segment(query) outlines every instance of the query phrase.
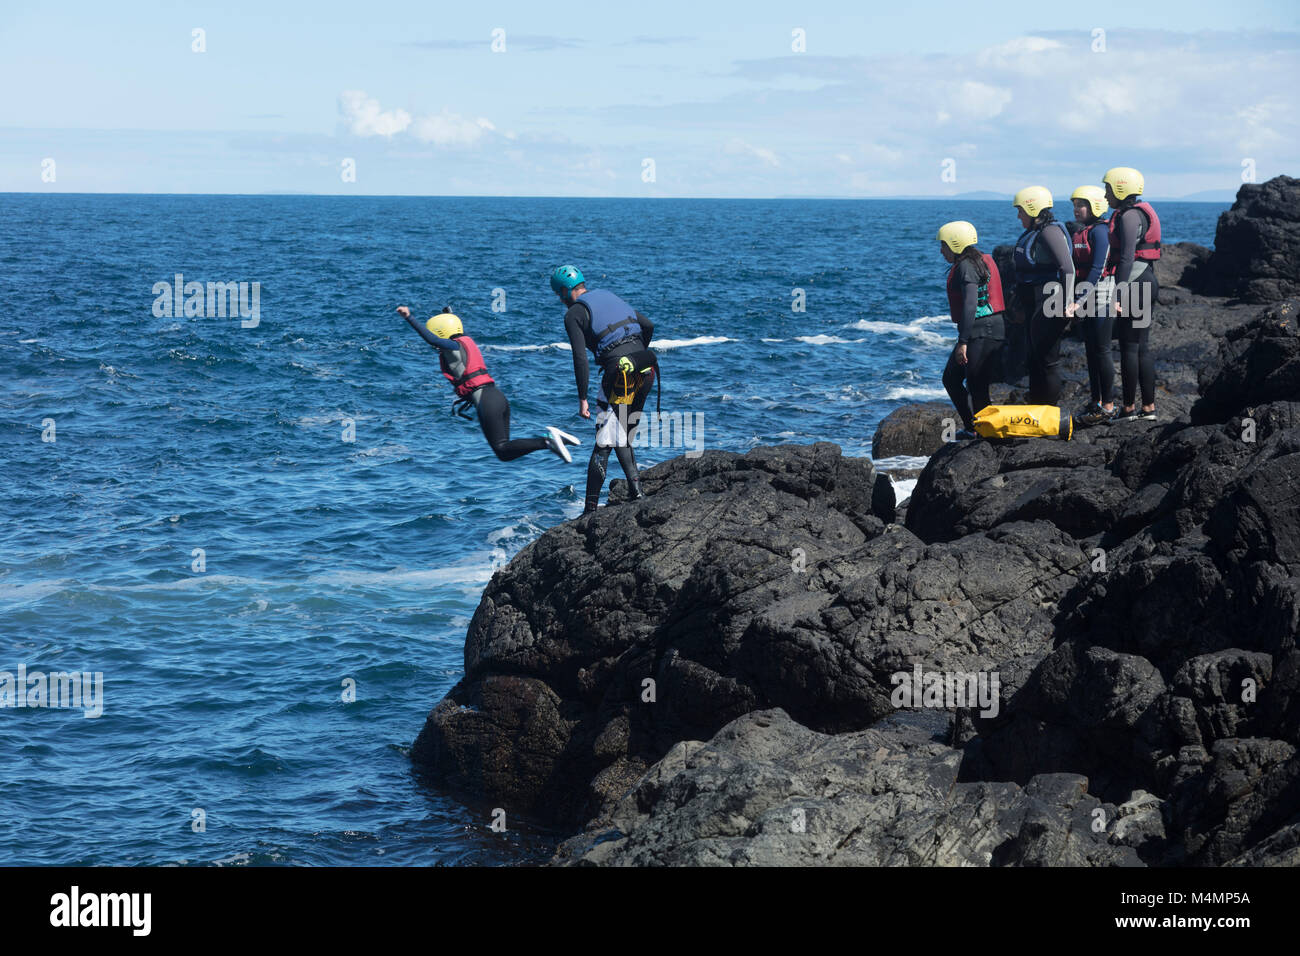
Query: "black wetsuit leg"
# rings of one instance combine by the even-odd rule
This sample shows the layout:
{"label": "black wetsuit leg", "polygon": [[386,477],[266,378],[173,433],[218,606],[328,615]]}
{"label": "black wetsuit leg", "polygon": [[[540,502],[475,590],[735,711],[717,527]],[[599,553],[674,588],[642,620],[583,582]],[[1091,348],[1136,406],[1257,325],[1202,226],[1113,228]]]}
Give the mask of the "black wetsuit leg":
{"label": "black wetsuit leg", "polygon": [[1159,294],[1153,268],[1147,268],[1133,284],[1138,285],[1145,283],[1148,287],[1142,290],[1142,294],[1147,296],[1148,320],[1142,328],[1133,328],[1133,316],[1127,315],[1115,320],[1121,347],[1121,371],[1123,403],[1126,408],[1134,407],[1140,387],[1143,404],[1147,406],[1155,406],[1155,386],[1154,361],[1149,349],[1149,334],[1154,321],[1155,298]]}
{"label": "black wetsuit leg", "polygon": [[1044,308],[1048,298],[1040,287],[1035,292],[1035,306],[1029,321],[1029,403],[1049,405],[1058,403],[1063,385],[1060,372],[1060,345],[1067,321],[1064,317],[1052,318],[1045,315]]}
{"label": "black wetsuit leg", "polygon": [[977,413],[992,403],[990,392],[991,384],[1000,371],[1003,339],[999,338],[982,337],[971,340],[968,347],[968,362],[967,381],[973,412]]}
{"label": "black wetsuit leg", "polygon": [[495,454],[501,461],[510,461],[533,452],[548,449],[550,445],[544,438],[535,438],[510,440],[510,409],[508,400],[502,391],[494,385],[487,385],[479,389],[477,408],[481,430]]}
{"label": "black wetsuit leg", "polygon": [[973,415],[991,403],[990,390],[991,384],[1000,367],[1003,338],[980,337],[971,340],[967,345],[967,363],[961,366],[951,354],[943,374],[943,383],[966,429],[973,430]]}
{"label": "black wetsuit leg", "polygon": [[1149,350],[1149,326],[1134,330],[1131,318],[1124,317],[1119,320],[1119,331],[1121,346],[1121,369],[1123,402],[1126,408],[1134,407],[1140,387],[1144,405],[1155,405],[1154,363]]}
{"label": "black wetsuit leg", "polygon": [[1111,346],[1114,318],[1108,308],[1105,315],[1091,317],[1084,320],[1084,334],[1089,375],[1090,394],[1094,402],[1104,405],[1113,401],[1115,369]]}
{"label": "black wetsuit leg", "polygon": [[[612,446],[595,445],[589,462],[584,507],[584,514],[597,508],[607,472],[607,463],[610,450],[614,450],[628,482],[632,499],[641,496],[638,468],[633,449],[629,443]],[[657,373],[657,357],[648,348],[629,354],[637,368],[654,368],[644,378],[626,412],[626,430],[630,436],[638,423],[646,401],[654,384]],[[606,395],[610,394],[613,384],[612,372],[607,369],[602,387]],[[617,415],[618,407],[599,402],[598,410],[602,412],[612,407]],[[617,357],[606,363],[611,369],[617,361]]]}
{"label": "black wetsuit leg", "polygon": [[[942,382],[965,428],[969,430],[973,428],[973,411],[971,405],[971,398],[965,386],[965,381],[967,372],[966,367],[957,362],[954,354],[950,354],[942,376]],[[968,364],[970,349],[968,345]]]}
{"label": "black wetsuit leg", "polygon": [[607,470],[608,459],[611,448],[606,446],[595,445],[589,461],[584,506],[584,515],[597,509]]}
{"label": "black wetsuit leg", "polygon": [[[629,443],[616,446],[615,453],[624,472],[629,488],[631,498],[635,499],[641,496],[638,467],[635,459],[634,450]],[[637,392],[629,408],[627,430],[630,436],[639,422],[647,398],[654,380],[654,372],[647,375],[647,380]]]}

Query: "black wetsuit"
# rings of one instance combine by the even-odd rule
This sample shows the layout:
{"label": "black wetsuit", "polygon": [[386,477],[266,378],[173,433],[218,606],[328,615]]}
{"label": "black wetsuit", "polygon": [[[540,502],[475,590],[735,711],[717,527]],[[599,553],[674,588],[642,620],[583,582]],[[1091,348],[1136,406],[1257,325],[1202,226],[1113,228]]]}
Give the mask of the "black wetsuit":
{"label": "black wetsuit", "polygon": [[[1091,248],[1092,258],[1085,281],[1092,290],[1092,315],[1082,319],[1091,398],[1094,403],[1103,406],[1113,401],[1115,370],[1112,352],[1114,314],[1110,300],[1098,295],[1098,287],[1103,281],[1103,274],[1109,250],[1108,225],[1105,220],[1095,220],[1087,226]],[[1083,297],[1076,296],[1076,300],[1083,306]]]}
{"label": "black wetsuit", "polygon": [[[502,461],[510,461],[530,453],[551,448],[549,443],[545,438],[510,439],[510,405],[504,393],[494,384],[488,384],[473,390],[467,398],[476,408],[482,432],[496,456]],[[409,324],[431,345],[438,349],[446,361],[448,371],[458,377],[465,372],[467,361],[466,352],[455,339],[442,339],[432,333],[412,316],[404,316]]]}
{"label": "black wetsuit", "polygon": [[1016,288],[1029,314],[1028,327],[1029,404],[1056,404],[1059,400],[1063,385],[1060,373],[1060,341],[1070,320],[1064,317],[1054,318],[1046,315],[1046,306],[1054,282],[1060,282],[1063,287],[1062,305],[1074,299],[1074,268],[1071,243],[1065,231],[1046,224],[1041,230],[1036,242],[1035,261],[1045,261],[1046,255],[1054,259],[1058,273],[1053,279],[1023,283]]}
{"label": "black wetsuit", "polygon": [[[636,370],[651,369],[643,375],[630,405],[626,407],[626,432],[633,431],[658,373],[657,356],[649,348],[654,332],[653,323],[637,310],[638,335],[628,336],[599,356],[602,373],[601,397],[595,402],[599,411],[597,437],[589,462],[583,513],[595,510],[605,481],[609,452],[613,449],[625,474],[632,498],[640,497],[640,485],[634,451],[625,439],[602,445],[603,429],[599,420],[604,413],[617,414],[605,400],[614,386],[619,358],[628,357]],[[587,351],[597,354],[597,339],[591,327],[591,314],[579,296],[566,312],[563,322],[571,344],[576,385],[580,402],[588,399],[589,375]],[[625,429],[616,427],[621,434]]]}
{"label": "black wetsuit", "polygon": [[[1115,241],[1110,251],[1111,262],[1115,265],[1116,303],[1126,302],[1125,314],[1115,319],[1115,331],[1121,345],[1121,374],[1123,403],[1126,408],[1135,407],[1139,385],[1144,406],[1153,406],[1155,402],[1154,360],[1149,351],[1149,333],[1159,289],[1153,262],[1135,259],[1136,245],[1147,227],[1145,214],[1128,203],[1116,211]],[[1147,310],[1144,318],[1134,315],[1133,307],[1139,294]],[[1129,283],[1125,298],[1119,290]]]}
{"label": "black wetsuit", "polygon": [[962,288],[962,309],[958,321],[958,345],[966,345],[967,361],[965,365],[956,362],[955,348],[943,372],[943,383],[967,431],[973,430],[973,415],[991,403],[990,386],[999,369],[1002,345],[1005,335],[1004,315],[1000,312],[976,317],[981,282],[976,264],[968,258],[962,258],[955,266],[957,273],[955,278]]}

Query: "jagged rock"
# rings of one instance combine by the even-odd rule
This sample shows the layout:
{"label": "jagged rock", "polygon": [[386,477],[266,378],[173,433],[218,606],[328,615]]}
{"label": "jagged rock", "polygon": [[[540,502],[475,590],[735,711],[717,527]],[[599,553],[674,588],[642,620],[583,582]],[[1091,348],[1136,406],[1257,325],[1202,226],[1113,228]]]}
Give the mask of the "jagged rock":
{"label": "jagged rock", "polygon": [[1198,423],[1224,422],[1232,415],[1254,406],[1281,400],[1295,400],[1300,393],[1300,315],[1296,314],[1300,302],[1290,299],[1267,310],[1257,319],[1227,332],[1221,345],[1217,359],[1202,371],[1202,396],[1192,409],[1192,420]]}
{"label": "jagged rock", "polygon": [[952,405],[948,403],[926,402],[904,405],[887,415],[878,426],[872,441],[872,457],[876,460],[900,456],[915,457],[929,457],[944,445],[944,420],[957,421],[956,428],[960,428],[961,424]]}
{"label": "jagged rock", "polygon": [[1285,176],[1278,176],[1262,184],[1245,184],[1240,187],[1233,207],[1219,218],[1214,250],[1200,275],[1200,290],[1210,294],[1231,296],[1255,303],[1270,302],[1300,294],[1300,180]]}
{"label": "jagged rock", "polygon": [[1199,286],[1201,272],[1214,251],[1210,248],[1189,242],[1163,244],[1161,258],[1154,263],[1160,288],[1160,298],[1163,305],[1187,304],[1191,299],[1189,289]]}
{"label": "jagged rock", "polygon": [[1146,791],[1138,790],[1133,792],[1130,799],[1117,808],[1117,815],[1109,831],[1109,838],[1112,843],[1132,847],[1140,853],[1153,854],[1165,845],[1167,839],[1165,827],[1165,801]]}
{"label": "jagged rock", "polygon": [[[656,734],[708,735],[732,717],[763,705],[763,686],[820,694],[815,674],[788,687],[761,671],[742,680],[710,667],[719,655],[748,653],[741,637],[749,621],[773,604],[817,600],[823,577],[844,574],[842,558],[878,538],[893,515],[892,487],[867,460],[843,458],[837,446],[825,444],[757,449],[746,456],[712,451],[696,459],[676,458],[642,474],[647,499],[610,508],[547,531],[490,582],[470,626],[466,647],[466,676],[432,712],[411,753],[416,763],[450,785],[510,800],[518,809],[566,819],[581,817],[607,795],[589,790],[588,782],[615,760],[605,729],[613,722],[629,721],[625,756],[634,762],[642,751],[657,759]],[[914,539],[901,530],[873,545],[883,563]],[[642,680],[658,679],[662,704],[651,708],[642,702]],[[840,719],[850,720],[864,705],[850,698]],[[516,689],[527,698],[520,703],[507,699]]]}
{"label": "jagged rock", "polygon": [[973,441],[953,443],[937,452],[919,480],[911,498],[907,519],[909,530],[928,542],[947,541],[1008,522],[1044,520],[1081,539],[1111,528],[1130,496],[1129,488],[1105,468],[1105,450],[1097,444],[1032,440],[1002,442]]}
{"label": "jagged rock", "polygon": [[[757,708],[778,706],[819,731],[862,729],[893,712],[891,675],[923,664],[927,670],[1006,670],[1004,692],[1014,691],[1016,676],[1050,648],[1052,610],[1086,558],[1069,537],[1046,523],[1014,523],[945,546],[927,546],[909,532],[861,509],[877,488],[870,462],[842,459],[832,445],[673,461],[645,473],[646,501],[548,531],[490,584],[469,631],[465,678],[431,714],[412,756],[448,783],[510,801],[526,811],[568,819],[589,813],[613,793],[587,786],[618,759],[643,768],[679,740],[707,738],[727,721]],[[498,688],[519,692],[524,703],[503,700]],[[654,681],[655,701],[642,699],[646,679]],[[578,771],[556,776],[559,764]]]}
{"label": "jagged rock", "polygon": [[1093,831],[1094,810],[1112,818],[1119,811],[1087,795],[1087,779],[1068,774],[1036,776],[1026,787],[994,782],[963,783],[956,780],[962,755],[936,738],[933,719],[899,717],[870,730],[829,736],[810,731],[778,709],[748,713],[725,726],[708,742],[680,741],[607,814],[558,849],[557,863],[612,865],[934,865],[938,866],[1001,865],[1142,865],[1135,851]]}
{"label": "jagged rock", "polygon": [[1182,826],[1182,844],[1171,861],[1192,865],[1223,865],[1270,838],[1278,829],[1292,824],[1300,809],[1300,762],[1294,746],[1283,741],[1255,738],[1228,738],[1215,741],[1209,752],[1209,762],[1199,771],[1176,782],[1171,800]]}

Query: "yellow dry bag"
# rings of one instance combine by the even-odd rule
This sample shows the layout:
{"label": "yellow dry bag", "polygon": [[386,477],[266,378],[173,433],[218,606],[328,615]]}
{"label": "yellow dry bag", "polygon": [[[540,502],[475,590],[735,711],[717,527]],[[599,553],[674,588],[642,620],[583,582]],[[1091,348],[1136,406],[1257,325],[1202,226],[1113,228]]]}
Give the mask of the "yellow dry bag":
{"label": "yellow dry bag", "polygon": [[1070,414],[1053,405],[991,405],[977,412],[974,417],[974,430],[984,438],[1060,438],[1068,441],[1072,438],[1073,424]]}

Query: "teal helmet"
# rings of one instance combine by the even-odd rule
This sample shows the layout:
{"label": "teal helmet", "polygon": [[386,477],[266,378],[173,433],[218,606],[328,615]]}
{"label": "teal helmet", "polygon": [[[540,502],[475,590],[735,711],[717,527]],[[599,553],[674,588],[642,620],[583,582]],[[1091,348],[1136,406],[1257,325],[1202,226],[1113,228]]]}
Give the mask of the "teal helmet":
{"label": "teal helmet", "polygon": [[584,278],[581,272],[573,265],[564,265],[555,269],[550,278],[550,285],[554,292],[567,300],[569,291],[584,283]]}

